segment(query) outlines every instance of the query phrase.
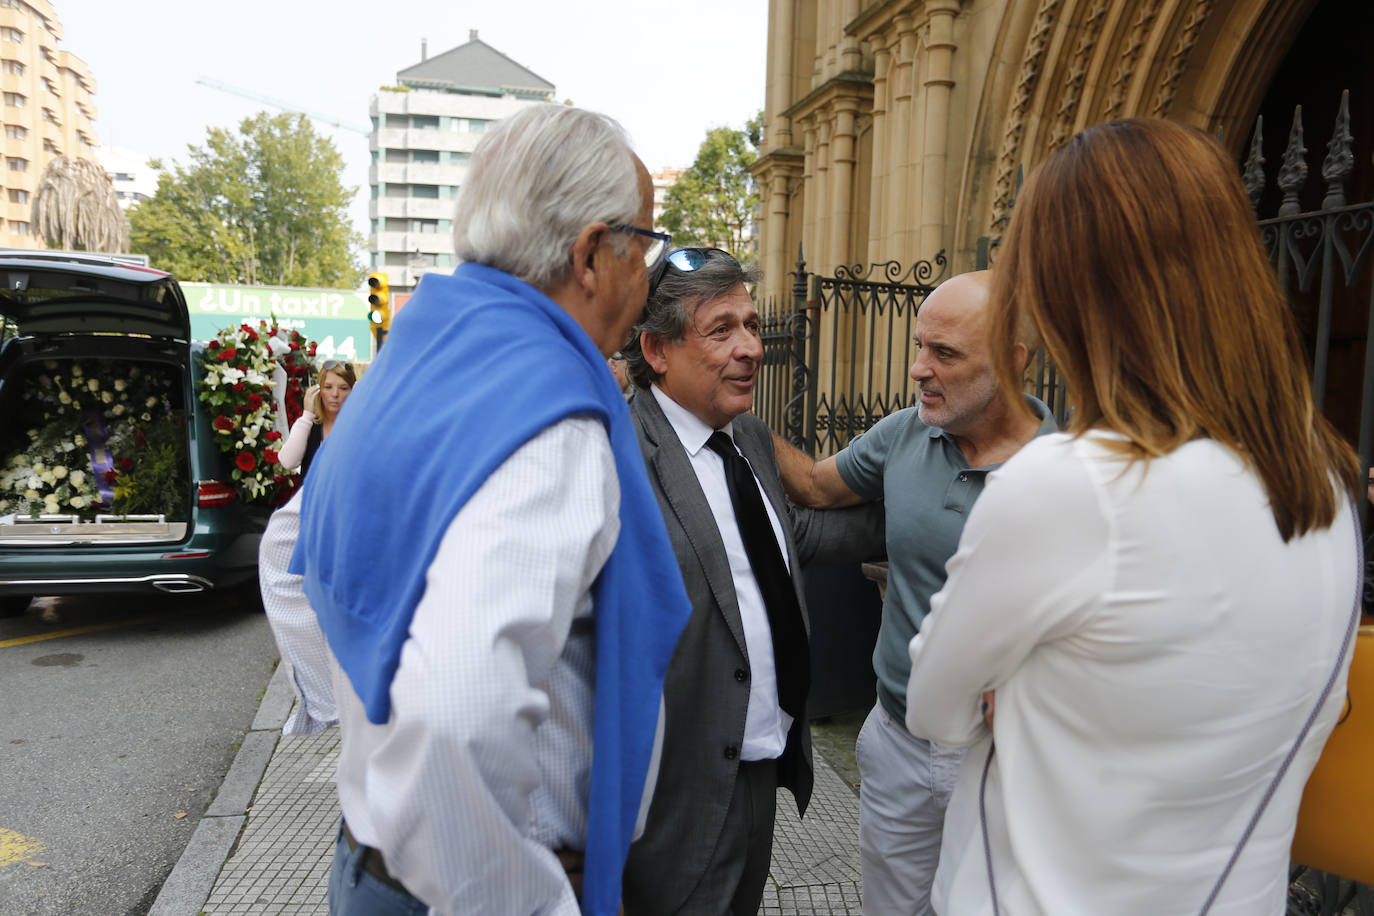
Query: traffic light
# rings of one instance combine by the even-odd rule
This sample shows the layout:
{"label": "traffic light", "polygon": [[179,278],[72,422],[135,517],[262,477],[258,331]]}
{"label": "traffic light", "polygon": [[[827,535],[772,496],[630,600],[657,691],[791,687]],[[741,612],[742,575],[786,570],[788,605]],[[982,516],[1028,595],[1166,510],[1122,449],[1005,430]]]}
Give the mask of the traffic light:
{"label": "traffic light", "polygon": [[376,341],[376,345],[379,349],[389,329],[391,317],[388,277],[385,273],[375,272],[368,275],[369,296],[368,301],[370,305],[369,318]]}

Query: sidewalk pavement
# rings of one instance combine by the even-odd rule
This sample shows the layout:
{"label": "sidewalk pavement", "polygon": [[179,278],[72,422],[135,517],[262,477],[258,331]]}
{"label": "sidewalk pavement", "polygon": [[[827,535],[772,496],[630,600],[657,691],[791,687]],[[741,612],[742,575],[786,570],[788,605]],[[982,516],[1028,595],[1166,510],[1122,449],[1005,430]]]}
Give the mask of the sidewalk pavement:
{"label": "sidewalk pavement", "polygon": [[[337,729],[306,737],[279,734],[294,701],[283,665],[279,665],[267,688],[258,713],[215,800],[200,821],[187,848],[151,908],[148,916],[222,916],[280,914],[328,916],[327,887],[339,816],[334,777],[339,742]],[[817,751],[814,790],[805,820],[798,819],[790,792],[779,790],[772,867],[760,914],[859,914],[860,906],[857,796]]]}

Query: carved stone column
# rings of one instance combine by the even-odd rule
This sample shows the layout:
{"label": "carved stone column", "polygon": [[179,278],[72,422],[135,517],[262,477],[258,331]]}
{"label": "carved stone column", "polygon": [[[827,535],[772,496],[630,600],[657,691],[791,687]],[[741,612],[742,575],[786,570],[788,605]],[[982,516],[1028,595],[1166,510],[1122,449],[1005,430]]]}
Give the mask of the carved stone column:
{"label": "carved stone column", "polygon": [[888,73],[891,66],[891,53],[885,45],[878,46],[879,39],[874,39],[875,74],[874,78],[872,164],[872,188],[870,198],[870,206],[867,260],[872,264],[885,259],[879,255],[884,249],[887,230],[887,215],[892,209],[887,197],[890,181],[889,172],[891,157],[888,119],[889,97],[892,88]]}
{"label": "carved stone column", "polygon": [[767,73],[766,88],[770,117],[767,123],[767,145],[769,149],[779,149],[791,146],[791,120],[783,113],[791,106],[791,93],[795,69],[795,0],[772,0],[770,7],[770,50]]}
{"label": "carved stone column", "polygon": [[853,261],[860,253],[850,251],[855,160],[856,118],[860,99],[851,95],[842,95],[835,102],[833,135],[830,143],[832,196],[831,256],[834,263]]}
{"label": "carved stone column", "polygon": [[924,86],[925,94],[925,113],[920,211],[920,231],[917,243],[917,255],[924,257],[944,246],[947,160],[950,142],[949,129],[950,104],[954,88],[953,59],[956,48],[953,23],[959,8],[959,0],[929,0],[927,7],[929,18]]}
{"label": "carved stone column", "polygon": [[898,36],[893,69],[893,92],[890,139],[888,146],[892,153],[890,168],[890,192],[888,199],[891,205],[883,241],[887,257],[903,257],[909,246],[907,213],[911,196],[911,164],[912,152],[909,142],[913,112],[914,69],[916,50],[915,24],[910,14],[903,14],[894,20]]}
{"label": "carved stone column", "polygon": [[822,208],[818,185],[816,161],[817,153],[817,137],[814,123],[810,118],[802,120],[800,125],[803,136],[803,182],[807,204],[804,209],[802,229],[803,247],[809,261],[813,261],[813,270],[815,256],[819,254],[819,239],[817,231],[818,211]]}
{"label": "carved stone column", "polygon": [[786,243],[788,222],[791,218],[788,172],[780,166],[775,166],[766,186],[766,199],[761,200],[761,208],[768,222],[767,249],[760,253],[766,288],[773,290],[786,289],[786,274],[789,269],[789,256]]}
{"label": "carved stone column", "polygon": [[815,131],[814,177],[810,189],[817,204],[814,208],[807,208],[816,212],[814,236],[817,259],[813,263],[817,265],[829,265],[835,256],[831,250],[833,215],[826,204],[832,200],[833,191],[831,167],[831,141],[833,126],[828,112],[822,111],[816,114]]}
{"label": "carved stone column", "polygon": [[[858,37],[842,31],[839,59],[839,72],[855,72],[861,70],[863,65],[863,55]],[[842,23],[849,23],[859,14],[861,6],[861,0],[842,0]]]}

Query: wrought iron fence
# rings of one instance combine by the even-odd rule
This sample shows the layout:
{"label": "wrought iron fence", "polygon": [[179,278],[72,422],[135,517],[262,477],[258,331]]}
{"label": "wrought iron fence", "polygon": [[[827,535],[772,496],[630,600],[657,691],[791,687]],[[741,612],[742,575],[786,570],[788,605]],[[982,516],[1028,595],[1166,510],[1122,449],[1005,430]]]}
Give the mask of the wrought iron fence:
{"label": "wrought iron fence", "polygon": [[792,395],[794,370],[805,371],[804,360],[797,359],[794,349],[794,326],[799,323],[793,310],[791,297],[779,298],[757,304],[761,319],[761,333],[763,348],[763,363],[755,390],[753,413],[762,419],[771,429],[782,432],[787,428],[788,405]]}
{"label": "wrought iron fence", "polygon": [[832,454],[889,413],[915,403],[916,391],[907,371],[913,359],[912,324],[919,306],[943,276],[948,264],[943,252],[904,268],[896,261],[873,265],[841,265],[828,276],[807,272],[800,251],[790,300],[770,301],[763,306],[764,368],[755,399],[755,412],[773,428],[811,454]]}
{"label": "wrought iron fence", "polygon": [[[1285,153],[1276,177],[1282,197],[1276,216],[1259,219],[1260,233],[1284,291],[1289,297],[1309,361],[1317,404],[1356,447],[1365,467],[1370,466],[1374,432],[1374,358],[1369,342],[1374,341],[1374,271],[1370,252],[1374,249],[1374,201],[1347,204],[1345,186],[1355,167],[1347,91],[1342,94],[1332,136],[1320,170],[1326,185],[1320,210],[1302,212],[1300,200],[1308,174],[1301,105],[1296,106]],[[1257,215],[1267,186],[1262,149],[1263,118],[1257,122],[1242,175]]]}

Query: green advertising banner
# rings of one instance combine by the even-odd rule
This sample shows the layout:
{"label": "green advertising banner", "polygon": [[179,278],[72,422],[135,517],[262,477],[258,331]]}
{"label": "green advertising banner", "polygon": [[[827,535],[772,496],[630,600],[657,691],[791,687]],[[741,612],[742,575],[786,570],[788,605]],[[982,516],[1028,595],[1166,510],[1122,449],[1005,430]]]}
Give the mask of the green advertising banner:
{"label": "green advertising banner", "polygon": [[370,361],[373,356],[373,338],[367,316],[369,308],[365,293],[356,291],[227,285],[181,282],[181,287],[188,303],[192,339],[207,341],[224,328],[246,323],[255,326],[259,320],[270,320],[274,315],[281,327],[297,330],[308,339],[317,342],[317,359],[342,359],[350,361]]}

